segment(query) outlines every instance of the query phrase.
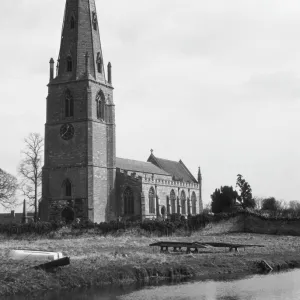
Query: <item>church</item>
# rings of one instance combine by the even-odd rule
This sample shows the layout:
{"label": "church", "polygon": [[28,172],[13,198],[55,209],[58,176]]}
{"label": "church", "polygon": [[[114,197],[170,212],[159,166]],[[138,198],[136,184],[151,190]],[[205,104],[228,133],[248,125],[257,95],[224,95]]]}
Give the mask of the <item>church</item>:
{"label": "church", "polygon": [[54,59],[50,59],[50,76],[46,108],[44,163],[42,178],[42,200],[40,204],[40,217],[42,221],[85,219],[96,223],[119,219],[144,219],[165,218],[175,213],[185,216],[198,214],[203,210],[202,197],[202,177],[199,167],[197,180],[182,161],[173,161],[157,157],[152,149],[147,162],[116,157],[116,135],[115,106],[113,94],[112,73],[112,66],[109,62],[106,69],[104,65],[95,0],[66,0],[59,56],[55,67]]}

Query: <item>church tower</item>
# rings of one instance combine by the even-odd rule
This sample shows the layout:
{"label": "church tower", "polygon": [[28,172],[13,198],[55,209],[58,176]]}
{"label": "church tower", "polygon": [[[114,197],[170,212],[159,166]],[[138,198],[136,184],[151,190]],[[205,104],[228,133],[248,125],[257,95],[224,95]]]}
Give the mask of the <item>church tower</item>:
{"label": "church tower", "polygon": [[94,222],[103,222],[114,218],[115,204],[116,151],[115,138],[115,108],[113,100],[113,90],[111,78],[111,63],[107,67],[107,80],[105,75],[104,64],[101,46],[98,22],[98,16],[96,11],[95,0],[66,0],[60,49],[55,75],[53,58],[50,62],[50,80],[48,86],[47,108],[45,130],[45,161],[43,171],[42,196],[41,211],[40,215],[42,220],[58,220],[63,219],[70,221],[75,218],[89,219]]}

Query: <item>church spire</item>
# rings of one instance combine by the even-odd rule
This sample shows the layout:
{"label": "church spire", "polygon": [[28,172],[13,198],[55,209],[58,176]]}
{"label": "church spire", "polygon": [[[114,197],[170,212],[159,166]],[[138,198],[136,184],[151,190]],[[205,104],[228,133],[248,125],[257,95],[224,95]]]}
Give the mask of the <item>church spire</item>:
{"label": "church spire", "polygon": [[[65,13],[63,23],[60,51],[58,60],[57,75],[56,81],[61,81],[78,80],[88,78],[102,83],[106,83],[101,45],[95,0],[66,0]],[[88,67],[86,64],[88,60]]]}

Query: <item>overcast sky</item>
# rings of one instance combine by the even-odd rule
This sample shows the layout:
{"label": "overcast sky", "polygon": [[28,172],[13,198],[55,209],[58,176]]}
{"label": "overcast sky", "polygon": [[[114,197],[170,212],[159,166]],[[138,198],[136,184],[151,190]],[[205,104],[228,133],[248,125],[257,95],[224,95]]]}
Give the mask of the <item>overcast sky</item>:
{"label": "overcast sky", "polygon": [[[196,176],[198,165],[202,168],[204,204],[208,203],[214,190],[222,185],[235,185],[236,175],[241,173],[252,187],[254,196],[271,196],[286,200],[300,200],[299,192],[300,174],[299,168],[300,154],[300,2],[296,0],[114,0],[108,1],[96,0],[105,63],[111,61],[113,68],[114,97],[116,106],[117,144],[117,156],[146,161],[153,147],[155,156],[175,160],[182,160]],[[14,1],[2,1],[0,15],[1,54],[0,59],[0,129],[0,168],[15,175],[24,138],[32,131],[44,134],[45,108],[49,75],[49,59],[58,57],[65,0],[18,0]]]}

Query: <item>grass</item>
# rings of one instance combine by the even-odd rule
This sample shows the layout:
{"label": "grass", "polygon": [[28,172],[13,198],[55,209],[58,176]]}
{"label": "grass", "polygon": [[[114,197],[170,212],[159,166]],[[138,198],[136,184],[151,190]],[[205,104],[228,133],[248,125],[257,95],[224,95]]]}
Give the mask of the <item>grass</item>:
{"label": "grass", "polygon": [[[140,281],[147,281],[152,277],[157,279],[172,278],[178,275],[186,277],[202,276],[209,278],[221,274],[237,274],[241,273],[250,274],[259,271],[257,263],[262,260],[266,260],[276,269],[300,266],[300,255],[298,251],[300,244],[300,237],[276,236],[240,233],[203,235],[199,232],[188,237],[165,237],[161,238],[151,237],[143,237],[125,233],[124,235],[118,237],[112,236],[101,236],[90,234],[86,234],[78,237],[62,236],[50,239],[30,237],[22,239],[16,239],[0,236],[0,296],[21,293],[30,293],[42,290],[47,290],[61,288],[73,288],[82,286],[129,283]],[[201,249],[200,254],[161,254],[159,248],[150,248],[149,244],[161,240],[180,240],[184,241],[221,242],[249,244],[263,244],[265,248],[247,248],[238,252],[230,252],[222,248],[213,248]],[[33,263],[19,262],[8,260],[8,254],[11,249],[23,249],[53,251],[60,251],[71,258],[71,265],[57,269],[51,273],[32,269]]]}

